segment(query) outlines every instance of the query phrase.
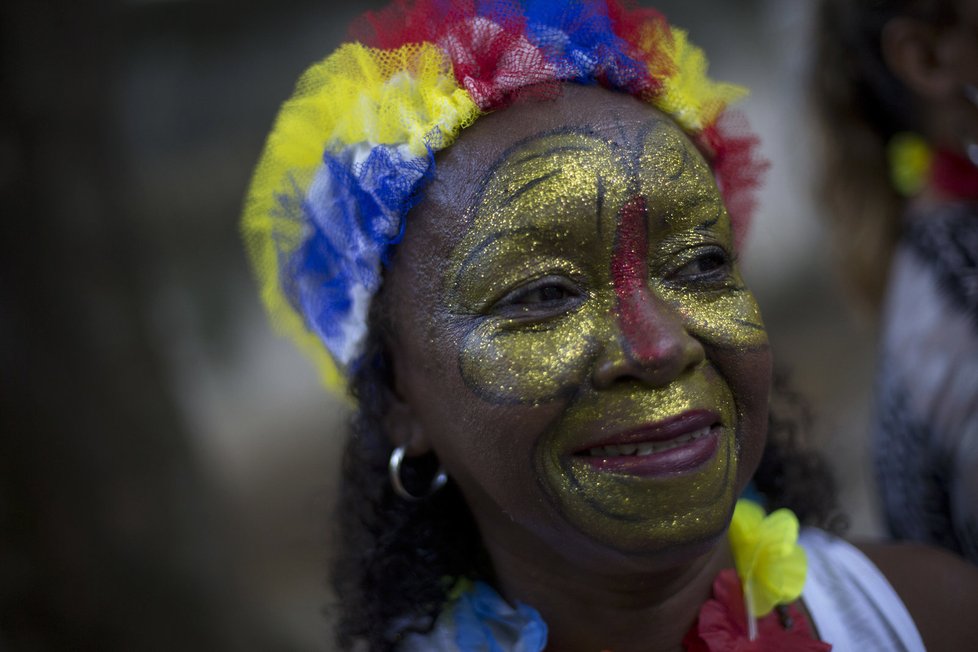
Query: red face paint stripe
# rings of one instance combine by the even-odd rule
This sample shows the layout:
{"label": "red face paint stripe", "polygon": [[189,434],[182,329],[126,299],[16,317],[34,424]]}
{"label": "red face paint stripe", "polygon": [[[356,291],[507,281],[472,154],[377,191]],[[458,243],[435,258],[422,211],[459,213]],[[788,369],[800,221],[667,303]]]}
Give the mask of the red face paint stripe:
{"label": "red face paint stripe", "polygon": [[611,265],[611,272],[618,305],[620,327],[626,349],[631,357],[641,360],[654,359],[660,355],[658,343],[648,314],[650,297],[646,286],[648,273],[647,268],[648,241],[646,219],[647,211],[644,197],[636,196],[627,201],[620,211],[615,244]]}

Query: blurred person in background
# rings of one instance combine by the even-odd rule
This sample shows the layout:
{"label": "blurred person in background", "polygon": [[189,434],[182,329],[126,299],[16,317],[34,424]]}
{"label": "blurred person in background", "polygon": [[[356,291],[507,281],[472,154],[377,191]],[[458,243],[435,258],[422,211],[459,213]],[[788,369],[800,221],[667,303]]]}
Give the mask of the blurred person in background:
{"label": "blurred person in background", "polygon": [[978,563],[978,3],[974,0],[825,0],[819,5],[812,90],[825,149],[818,192],[836,239],[843,276],[868,306],[881,309],[879,354],[872,422],[872,447],[885,522],[893,537],[942,545]]}

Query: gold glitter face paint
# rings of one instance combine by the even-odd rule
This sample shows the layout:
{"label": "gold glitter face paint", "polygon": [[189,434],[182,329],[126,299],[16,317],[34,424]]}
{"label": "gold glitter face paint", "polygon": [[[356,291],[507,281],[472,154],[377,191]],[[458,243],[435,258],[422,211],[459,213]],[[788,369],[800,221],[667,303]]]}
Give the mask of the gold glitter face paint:
{"label": "gold glitter face paint", "polygon": [[[604,544],[625,551],[657,550],[708,538],[727,517],[735,498],[737,479],[736,410],[730,389],[713,367],[703,364],[681,379],[665,387],[643,391],[627,386],[588,396],[569,409],[537,448],[535,465],[552,500],[570,522]],[[587,455],[590,443],[674,419],[679,415],[698,417],[706,412],[715,423],[710,432],[716,441],[711,455],[694,468],[647,475],[603,469],[594,465]]]}
{"label": "gold glitter face paint", "polygon": [[[744,348],[768,345],[758,307],[730,261],[732,232],[709,168],[693,147],[669,122],[660,121],[644,136],[639,160],[630,160],[617,145],[582,132],[566,132],[535,138],[512,151],[489,175],[471,228],[457,248],[448,278],[451,311],[489,315],[467,331],[459,366],[469,386],[490,401],[505,403],[541,403],[574,392],[587,371],[579,361],[593,352],[595,341],[609,337],[608,328],[623,327],[633,344],[643,327],[622,304],[620,294],[645,278],[651,291],[680,313],[687,328],[714,346]],[[626,249],[642,246],[642,261],[619,261],[617,275],[612,258],[614,240],[623,231],[630,234]],[[721,273],[691,273],[704,264],[719,264]],[[636,237],[635,228],[649,229],[648,241]],[[649,226],[634,224],[647,213],[651,219]],[[610,310],[618,313],[619,325],[606,318]],[[544,288],[552,293],[549,299],[539,294]]]}
{"label": "gold glitter face paint", "polygon": [[[756,301],[746,287],[733,261],[732,228],[708,165],[683,135],[666,121],[657,123],[644,141],[639,165],[643,195],[656,198],[650,204],[653,229],[649,239],[659,242],[650,261],[650,280],[656,293],[680,313],[689,332],[712,347],[746,350],[768,347],[766,331]],[[725,274],[688,274],[704,264],[718,266]],[[724,270],[724,258],[729,269]]]}
{"label": "gold glitter face paint", "polygon": [[518,148],[490,173],[472,227],[456,250],[465,254],[450,272],[452,293],[457,299],[457,310],[484,315],[465,336],[459,362],[462,374],[469,386],[488,401],[499,403],[541,403],[572,393],[586,378],[596,339],[609,336],[611,325],[606,318],[614,304],[593,284],[606,274],[607,260],[603,252],[613,237],[614,211],[624,200],[627,184],[623,184],[623,165],[610,144],[581,132],[568,132],[539,137]]}
{"label": "gold glitter face paint", "polygon": [[[564,518],[591,538],[619,550],[649,552],[714,536],[723,529],[738,490],[740,412],[728,378],[709,353],[766,351],[767,341],[758,310],[733,264],[731,226],[709,169],[692,145],[669,120],[648,120],[628,134],[613,138],[577,128],[533,137],[509,150],[486,176],[484,186],[470,214],[471,226],[454,249],[444,280],[445,310],[460,327],[458,365],[465,385],[485,403],[503,406],[547,406],[556,416],[536,438],[531,463],[534,478]],[[640,461],[600,461],[604,443],[624,441],[626,448],[646,434],[653,440],[691,423],[700,434],[696,442]],[[608,383],[599,379],[605,368],[616,369]]]}

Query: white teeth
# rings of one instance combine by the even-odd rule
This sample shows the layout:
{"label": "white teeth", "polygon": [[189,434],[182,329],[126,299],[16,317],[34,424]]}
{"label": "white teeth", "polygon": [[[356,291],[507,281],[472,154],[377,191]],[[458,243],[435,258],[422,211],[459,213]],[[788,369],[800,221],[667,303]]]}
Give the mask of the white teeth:
{"label": "white teeth", "polygon": [[695,431],[687,433],[665,442],[644,442],[637,444],[609,445],[590,449],[589,454],[594,457],[607,458],[621,456],[643,456],[677,447],[694,440],[708,435],[712,428],[708,426]]}

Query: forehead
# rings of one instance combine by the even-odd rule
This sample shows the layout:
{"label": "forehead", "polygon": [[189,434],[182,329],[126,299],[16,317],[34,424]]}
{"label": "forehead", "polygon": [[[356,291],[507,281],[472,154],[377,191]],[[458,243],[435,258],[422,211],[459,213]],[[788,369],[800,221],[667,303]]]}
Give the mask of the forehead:
{"label": "forehead", "polygon": [[[567,84],[557,98],[545,101],[527,100],[482,118],[462,132],[455,144],[438,155],[434,179],[424,191],[424,199],[409,215],[404,241],[399,247],[398,258],[405,257],[422,242],[431,252],[446,252],[456,244],[473,223],[473,211],[497,172],[513,172],[518,164],[529,156],[543,155],[555,161],[568,155],[573,158],[575,152],[563,150],[583,145],[595,152],[598,141],[613,145],[617,151],[614,162],[617,178],[621,178],[623,170],[643,168],[647,173],[666,174],[685,166],[687,175],[693,167],[701,181],[700,188],[714,186],[709,171],[694,147],[673,121],[653,107],[631,96],[597,87]],[[527,174],[537,174],[546,164],[525,166]],[[592,156],[595,165],[607,164],[610,159],[598,160]]]}
{"label": "forehead", "polygon": [[543,134],[566,132],[590,133],[596,138],[616,143],[622,147],[636,149],[640,147],[641,135],[657,124],[686,140],[672,120],[650,105],[632,96],[594,86],[565,84],[560,95],[553,100],[539,101],[533,99],[518,102],[509,108],[485,116],[461,133],[456,143],[439,155],[435,180],[426,194],[436,201],[443,200],[442,193],[448,190],[449,196],[456,197],[460,184],[471,186],[510,153]]}
{"label": "forehead", "polygon": [[486,174],[479,187],[477,223],[509,213],[511,218],[533,221],[534,214],[593,213],[602,221],[602,207],[608,203],[617,208],[628,198],[640,196],[648,202],[655,217],[664,222],[705,208],[714,218],[722,205],[709,167],[684,135],[667,119],[654,116],[648,120],[625,128],[618,124],[617,134],[581,127],[568,127],[535,135],[512,146]]}
{"label": "forehead", "polygon": [[[566,85],[556,100],[520,102],[504,110],[485,116],[463,131],[455,143],[436,157],[435,177],[425,189],[422,201],[409,213],[403,241],[396,247],[392,266],[385,272],[384,293],[423,305],[437,305],[441,279],[458,263],[459,248],[470,250],[495,232],[531,222],[555,236],[561,228],[571,226],[564,234],[571,238],[604,221],[587,218],[588,226],[574,221],[590,212],[580,207],[598,200],[598,193],[605,192],[603,213],[614,214],[628,195],[641,194],[649,200],[652,221],[666,223],[671,215],[685,216],[680,222],[712,223],[729,240],[729,224],[710,169],[694,146],[670,118],[634,97],[593,86]],[[566,211],[552,210],[564,205]]]}

